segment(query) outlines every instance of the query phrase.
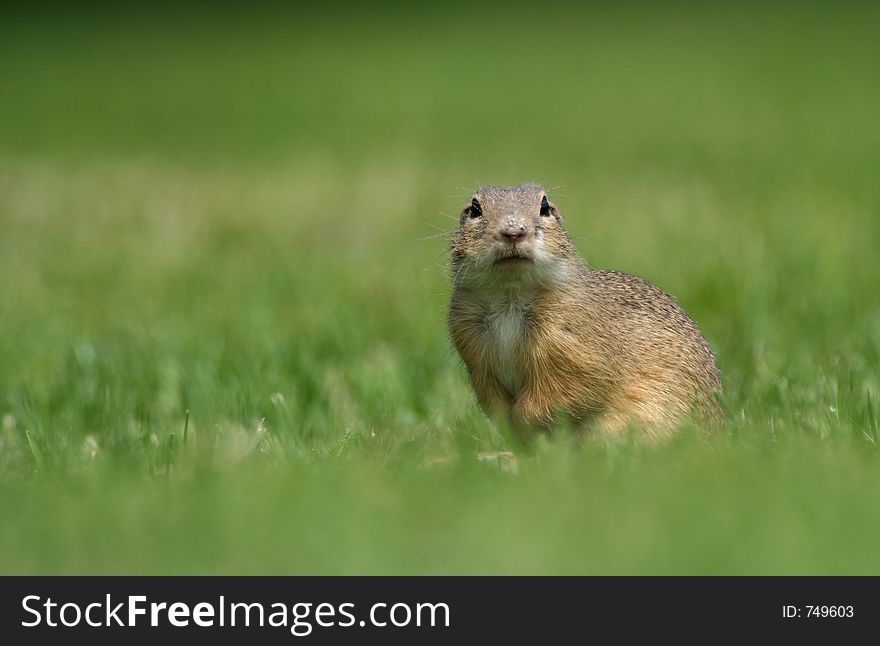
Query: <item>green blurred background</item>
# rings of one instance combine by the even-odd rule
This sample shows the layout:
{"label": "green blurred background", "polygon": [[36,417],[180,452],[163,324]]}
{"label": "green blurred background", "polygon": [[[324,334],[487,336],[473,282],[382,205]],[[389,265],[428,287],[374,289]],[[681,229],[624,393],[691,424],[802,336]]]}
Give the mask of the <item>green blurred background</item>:
{"label": "green blurred background", "polygon": [[[261,6],[21,8],[0,10],[0,425],[0,573],[503,573],[880,574],[880,465],[876,448],[880,394],[880,9],[873,3],[608,4]],[[690,432],[661,447],[616,440],[578,448],[563,433],[518,460],[515,472],[474,456],[512,449],[476,408],[462,368],[446,337],[446,236],[475,185],[541,181],[559,205],[588,263],[637,273],[673,293],[701,327],[717,353],[726,393],[727,427],[710,442]]]}

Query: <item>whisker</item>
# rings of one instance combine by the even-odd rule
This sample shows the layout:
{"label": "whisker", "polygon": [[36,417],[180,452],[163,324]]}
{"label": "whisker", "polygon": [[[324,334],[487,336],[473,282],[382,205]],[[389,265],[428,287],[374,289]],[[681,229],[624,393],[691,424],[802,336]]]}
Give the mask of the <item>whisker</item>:
{"label": "whisker", "polygon": [[447,199],[464,200],[473,195],[473,191],[469,189],[462,188],[460,193],[446,194],[445,197]]}
{"label": "whisker", "polygon": [[466,278],[471,263],[466,260],[464,260],[458,269],[453,279],[453,284],[457,285],[461,284],[458,279],[458,278],[464,269],[464,274],[461,279],[462,283]]}
{"label": "whisker", "polygon": [[424,237],[418,239],[419,241],[423,241],[434,240],[440,238],[446,238],[451,239],[453,236],[453,234],[448,232],[442,232],[440,233]]}
{"label": "whisker", "polygon": [[462,278],[462,282],[464,282],[466,280],[468,271],[469,271],[470,264],[468,262],[465,267],[465,273],[463,277]]}
{"label": "whisker", "polygon": [[424,222],[425,225],[435,229],[444,233],[450,233],[447,231],[439,227],[438,226],[428,222]]}

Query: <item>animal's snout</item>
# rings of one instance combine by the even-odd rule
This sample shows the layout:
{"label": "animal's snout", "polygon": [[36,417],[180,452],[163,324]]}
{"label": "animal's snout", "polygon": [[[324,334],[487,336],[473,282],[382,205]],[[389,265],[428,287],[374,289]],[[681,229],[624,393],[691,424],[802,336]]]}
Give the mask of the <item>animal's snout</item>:
{"label": "animal's snout", "polygon": [[514,245],[524,240],[527,235],[527,228],[524,222],[507,222],[499,231],[498,239],[502,241]]}

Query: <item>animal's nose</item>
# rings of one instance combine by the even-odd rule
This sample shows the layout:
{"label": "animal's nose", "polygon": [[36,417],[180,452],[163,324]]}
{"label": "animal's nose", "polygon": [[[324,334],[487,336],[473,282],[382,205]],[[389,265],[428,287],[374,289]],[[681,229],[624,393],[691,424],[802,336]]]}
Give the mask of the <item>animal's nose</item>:
{"label": "animal's nose", "polygon": [[510,223],[501,228],[500,233],[500,239],[505,242],[515,244],[525,239],[526,235],[526,226],[522,223]]}

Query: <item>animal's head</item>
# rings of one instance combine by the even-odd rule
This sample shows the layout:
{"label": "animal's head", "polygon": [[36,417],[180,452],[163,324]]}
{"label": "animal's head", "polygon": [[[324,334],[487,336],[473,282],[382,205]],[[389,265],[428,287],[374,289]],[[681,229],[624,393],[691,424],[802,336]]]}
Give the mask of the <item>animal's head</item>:
{"label": "animal's head", "polygon": [[453,240],[451,251],[453,278],[456,285],[473,287],[499,285],[533,284],[549,286],[562,277],[568,261],[576,254],[563,225],[562,217],[541,186],[534,183],[508,187],[484,186],[476,190],[469,203],[460,214],[458,230]]}

